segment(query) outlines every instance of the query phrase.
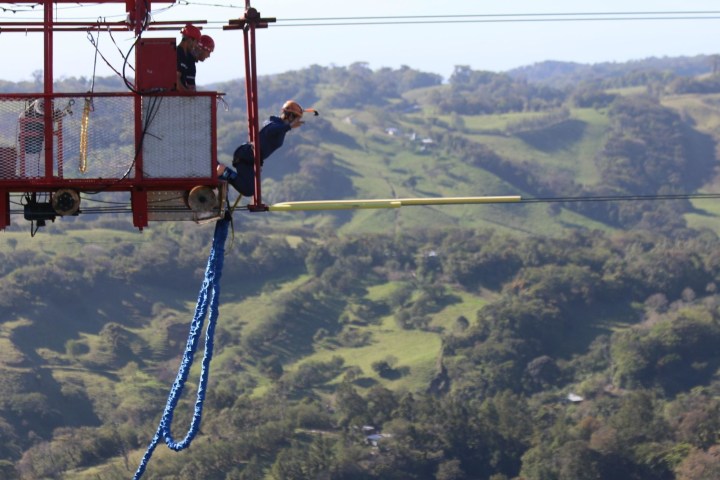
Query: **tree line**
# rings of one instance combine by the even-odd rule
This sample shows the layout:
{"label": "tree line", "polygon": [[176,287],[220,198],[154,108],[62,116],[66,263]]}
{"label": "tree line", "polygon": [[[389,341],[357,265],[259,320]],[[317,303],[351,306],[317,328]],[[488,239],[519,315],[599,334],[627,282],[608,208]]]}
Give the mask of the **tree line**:
{"label": "tree line", "polygon": [[[147,478],[250,479],[268,475],[277,479],[309,478],[526,479],[696,479],[698,469],[717,473],[717,372],[720,362],[715,346],[720,338],[718,236],[707,231],[676,239],[642,232],[608,235],[596,231],[578,232],[563,238],[511,237],[492,230],[420,231],[398,236],[330,237],[291,248],[280,238],[258,240],[248,233],[226,261],[241,266],[227,270],[226,283],[242,284],[244,276],[253,275],[256,288],[270,288],[279,279],[309,273],[312,279],[277,299],[275,313],[250,333],[236,328],[248,315],[229,320],[218,329],[216,366],[201,435],[188,454],[153,460]],[[0,421],[3,430],[2,465],[6,478],[61,478],[61,472],[101,465],[104,478],[126,478],[154,427],[183,341],[183,323],[168,297],[166,304],[137,302],[119,318],[79,317],[59,330],[42,306],[76,288],[92,295],[94,285],[102,283],[104,291],[141,291],[174,278],[197,278],[204,236],[187,231],[181,235],[158,234],[151,244],[113,246],[103,258],[42,257],[6,271],[1,290],[25,296],[15,315],[34,319],[28,334],[12,337],[25,358],[10,369],[5,365]],[[341,356],[287,368],[321,345],[364,345],[373,338],[351,333],[390,314],[400,329],[435,332],[442,340],[433,381],[418,391],[393,390],[393,380],[407,374],[391,357],[376,359],[371,371],[363,371]],[[458,317],[450,328],[433,327],[432,316],[457,300],[456,292],[492,293],[474,317]],[[40,347],[56,352],[47,366],[93,371],[94,381],[77,377],[69,383],[43,374],[30,352]],[[367,299],[369,287],[390,284],[397,286],[383,299]],[[189,419],[189,398],[179,406],[178,425]],[[373,445],[361,427],[372,426],[381,436]],[[59,339],[45,340],[42,329],[66,332]],[[72,416],[78,404],[88,409],[85,417]],[[32,269],[41,269],[46,281],[38,281]],[[253,394],[261,383],[268,383],[262,395]]]}

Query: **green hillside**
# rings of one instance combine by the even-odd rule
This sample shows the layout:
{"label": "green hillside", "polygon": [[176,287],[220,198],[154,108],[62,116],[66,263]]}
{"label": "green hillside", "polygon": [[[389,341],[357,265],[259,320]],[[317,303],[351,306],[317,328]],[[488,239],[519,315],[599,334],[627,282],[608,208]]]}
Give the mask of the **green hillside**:
{"label": "green hillside", "polygon": [[[717,77],[687,74],[688,59],[648,63],[669,70],[640,75],[635,65],[609,67],[605,77],[574,67],[496,74],[459,67],[449,81],[407,68],[372,71],[365,65],[318,67],[265,78],[261,83],[262,112],[273,114],[287,97],[320,110],[322,116],[307,120],[265,164],[263,189],[266,203],[293,200],[496,195],[522,195],[525,203],[337,212],[252,214],[237,211],[226,250],[213,364],[201,431],[189,450],[176,454],[159,447],[143,479],[489,479],[493,480],[698,479],[719,472],[720,318],[718,307],[720,209],[712,199],[679,198],[718,191],[716,146],[720,137],[719,83]],[[61,218],[31,238],[20,217],[0,237],[0,478],[130,479],[156,429],[184,349],[212,239],[213,225],[153,223],[141,233],[132,229],[130,217],[114,215]],[[241,81],[215,86],[226,93],[230,111],[218,113],[220,159],[227,164],[245,129]],[[200,365],[195,365],[176,413],[172,434],[182,436],[191,418]],[[374,446],[362,431],[363,425],[386,435]]]}

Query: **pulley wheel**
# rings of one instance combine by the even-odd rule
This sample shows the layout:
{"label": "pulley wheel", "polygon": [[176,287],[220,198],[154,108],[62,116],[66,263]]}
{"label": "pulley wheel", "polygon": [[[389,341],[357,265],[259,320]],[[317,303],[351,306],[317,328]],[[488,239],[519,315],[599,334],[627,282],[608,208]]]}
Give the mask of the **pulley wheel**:
{"label": "pulley wheel", "polygon": [[63,216],[74,215],[79,211],[80,203],[80,196],[75,190],[69,189],[60,189],[53,194],[52,201],[52,206],[54,210],[58,215]]}
{"label": "pulley wheel", "polygon": [[208,212],[213,210],[218,204],[217,197],[214,191],[214,189],[208,186],[196,186],[188,193],[187,200],[187,206],[194,212]]}

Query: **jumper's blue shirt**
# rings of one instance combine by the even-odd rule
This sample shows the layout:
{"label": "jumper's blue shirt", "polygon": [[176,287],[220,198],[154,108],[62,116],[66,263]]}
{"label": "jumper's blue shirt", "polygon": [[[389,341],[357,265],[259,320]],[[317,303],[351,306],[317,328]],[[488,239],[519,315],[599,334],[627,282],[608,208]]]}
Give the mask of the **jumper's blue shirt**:
{"label": "jumper's blue shirt", "polygon": [[290,124],[286,123],[280,118],[276,116],[270,116],[268,120],[264,122],[259,134],[261,157],[263,161],[279,148],[283,145],[285,136],[292,128]]}

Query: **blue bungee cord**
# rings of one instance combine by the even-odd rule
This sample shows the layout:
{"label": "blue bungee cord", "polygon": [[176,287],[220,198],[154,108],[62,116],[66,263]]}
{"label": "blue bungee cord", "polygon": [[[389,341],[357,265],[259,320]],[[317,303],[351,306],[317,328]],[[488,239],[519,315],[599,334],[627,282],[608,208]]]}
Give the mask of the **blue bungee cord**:
{"label": "blue bungee cord", "polygon": [[[218,307],[220,290],[219,286],[224,258],[224,246],[227,236],[230,219],[227,217],[216,222],[213,245],[209,256],[204,279],[198,298],[195,313],[181,364],[169,395],[162,418],[156,432],[143,457],[133,478],[137,480],[141,478],[156,447],[162,438],[171,450],[180,451],[188,447],[199,430],[209,374],[209,368],[212,357],[214,332],[218,315]],[[208,311],[209,304],[209,315],[205,338],[205,347],[193,417],[185,438],[178,442],[173,439],[171,431],[174,410],[181,396],[193,362],[204,320]]]}

